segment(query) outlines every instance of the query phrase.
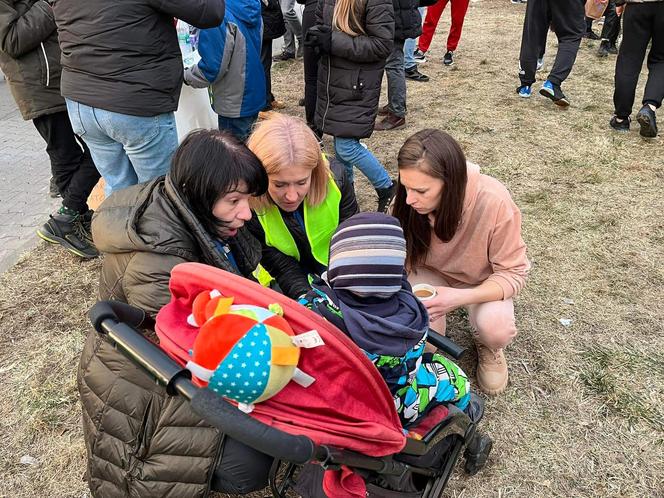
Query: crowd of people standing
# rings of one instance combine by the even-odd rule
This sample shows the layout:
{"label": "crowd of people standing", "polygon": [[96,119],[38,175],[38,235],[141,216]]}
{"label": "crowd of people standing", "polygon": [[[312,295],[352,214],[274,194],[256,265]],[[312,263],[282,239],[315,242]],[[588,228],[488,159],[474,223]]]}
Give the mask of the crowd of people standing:
{"label": "crowd of people standing", "polygon": [[[339,281],[368,277],[330,259],[338,232],[362,224],[355,195],[355,168],[365,175],[376,192],[376,211],[393,215],[365,218],[401,235],[392,241],[402,258],[392,294],[385,292],[387,301],[404,290],[410,299],[411,285],[426,283],[437,289],[434,298],[408,306],[422,321],[416,345],[429,327],[444,334],[448,313],[465,308],[478,352],[477,387],[491,396],[506,390],[509,376],[504,350],[517,335],[513,300],[525,285],[530,266],[521,234],[521,214],[505,186],[467,159],[458,141],[443,131],[428,128],[411,135],[399,149],[397,178],[391,176],[379,158],[362,141],[376,132],[386,133],[406,126],[408,81],[429,82],[418,66],[432,59],[430,45],[443,11],[450,4],[451,26],[441,64],[454,65],[470,0],[296,0],[305,6],[300,20],[293,0],[116,0],[111,4],[101,0],[0,0],[0,61],[23,117],[32,122],[47,144],[56,189],[63,204],[38,231],[39,236],[86,259],[104,254],[99,293],[101,298],[121,300],[155,315],[170,297],[168,286],[171,269],[180,262],[201,262],[271,286],[294,300],[306,299],[315,279],[334,274],[325,284],[334,293],[351,289],[350,304],[364,306],[368,294],[356,285],[344,289]],[[641,108],[636,116],[643,137],[657,136],[656,114],[664,95],[664,1],[660,0],[610,0],[597,54],[604,58],[616,50],[622,17],[623,35],[616,62],[613,129],[628,131],[637,82],[647,50],[649,73]],[[562,108],[571,104],[561,87],[573,68],[582,38],[591,34],[581,0],[527,0],[521,44],[518,96],[530,98],[551,29],[559,41],[555,61],[539,92]],[[104,468],[104,447],[90,443],[104,432],[90,421],[106,409],[94,396],[108,387],[97,374],[106,369],[121,378],[114,353],[88,341],[83,356],[89,360],[80,376],[89,457],[91,486],[119,486],[125,478],[117,469]],[[277,113],[260,114],[284,107],[271,91],[271,64],[303,58],[305,120]],[[194,130],[179,144],[175,120],[182,85],[208,89],[219,130]],[[185,68],[175,26],[178,19],[191,26],[199,59]],[[107,198],[94,215],[85,201],[100,177],[105,180]],[[208,445],[202,444],[198,471],[205,474],[214,463]],[[189,427],[197,427],[197,420],[179,420],[165,401],[154,409]],[[132,377],[132,396],[145,399],[147,389]],[[283,52],[272,58],[273,40],[284,36]],[[380,280],[385,268],[370,260],[372,278]],[[261,485],[262,479],[250,474],[242,491]],[[386,106],[379,106],[383,77],[387,80]],[[331,155],[322,150],[324,134],[332,137]],[[465,383],[455,402],[467,403]],[[181,451],[167,443],[162,451]],[[131,416],[120,413],[114,422]]]}

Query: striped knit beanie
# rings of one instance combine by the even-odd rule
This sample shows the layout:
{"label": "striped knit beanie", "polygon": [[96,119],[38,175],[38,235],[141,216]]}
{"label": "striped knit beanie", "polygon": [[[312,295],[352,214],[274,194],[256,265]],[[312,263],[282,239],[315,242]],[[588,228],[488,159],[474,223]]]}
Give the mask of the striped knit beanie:
{"label": "striped knit beanie", "polygon": [[406,244],[400,223],[396,218],[382,213],[366,212],[354,215],[339,225],[331,240],[327,278],[330,285],[334,290],[346,290],[360,296],[390,297],[401,290],[406,254]]}

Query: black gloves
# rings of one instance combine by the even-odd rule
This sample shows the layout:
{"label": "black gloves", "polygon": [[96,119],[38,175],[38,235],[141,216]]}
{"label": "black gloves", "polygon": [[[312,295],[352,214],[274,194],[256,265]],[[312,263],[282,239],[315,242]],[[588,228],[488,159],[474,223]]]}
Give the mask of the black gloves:
{"label": "black gloves", "polygon": [[312,47],[320,54],[329,54],[331,49],[331,39],[332,31],[330,27],[326,26],[317,25],[310,28],[305,35],[304,44],[306,46]]}

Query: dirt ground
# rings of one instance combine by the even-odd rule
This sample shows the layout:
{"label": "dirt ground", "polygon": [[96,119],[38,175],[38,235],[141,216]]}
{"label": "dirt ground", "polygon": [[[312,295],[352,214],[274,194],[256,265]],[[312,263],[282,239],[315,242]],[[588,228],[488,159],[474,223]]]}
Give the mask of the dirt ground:
{"label": "dirt ground", "polygon": [[[635,132],[617,135],[607,125],[612,112],[614,56],[601,60],[594,55],[598,44],[584,40],[575,67],[564,88],[573,105],[562,111],[536,94],[529,101],[516,96],[518,55],[524,7],[505,0],[478,0],[471,3],[454,67],[441,66],[450,12],[445,13],[423,71],[431,77],[430,83],[408,83],[408,126],[401,131],[377,133],[365,142],[394,174],[397,150],[409,134],[428,126],[446,130],[461,142],[469,159],[506,184],[523,212],[523,231],[533,265],[529,283],[515,305],[520,334],[507,353],[512,378],[506,394],[488,401],[483,429],[494,437],[495,447],[485,471],[469,479],[459,469],[450,482],[445,495],[456,497],[606,496],[664,497],[664,295],[661,288],[664,281],[664,150],[662,139],[646,141]],[[75,378],[79,352],[89,327],[84,314],[94,301],[100,261],[81,262],[58,247],[41,245],[0,278],[0,497],[80,497],[90,494],[83,479],[85,462]],[[303,114],[296,104],[302,93],[302,62],[274,66],[274,93],[288,104],[288,113]],[[457,315],[447,329],[458,342],[468,345],[467,324]],[[363,209],[375,207],[374,192],[359,177],[357,187]],[[461,362],[472,378],[476,365],[472,352]],[[550,68],[556,44],[550,38],[544,70]],[[34,457],[33,465],[20,463],[24,456]],[[637,106],[644,82],[645,70],[637,92]],[[566,327],[560,319],[572,320]]]}

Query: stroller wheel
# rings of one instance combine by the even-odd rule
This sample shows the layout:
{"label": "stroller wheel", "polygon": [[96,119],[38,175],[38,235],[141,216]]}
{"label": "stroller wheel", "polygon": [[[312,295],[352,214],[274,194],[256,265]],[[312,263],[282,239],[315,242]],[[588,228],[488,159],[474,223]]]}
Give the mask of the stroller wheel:
{"label": "stroller wheel", "polygon": [[465,463],[464,469],[467,474],[472,476],[478,473],[485,465],[492,448],[493,443],[490,437],[476,432],[468,445],[467,445],[464,453]]}

